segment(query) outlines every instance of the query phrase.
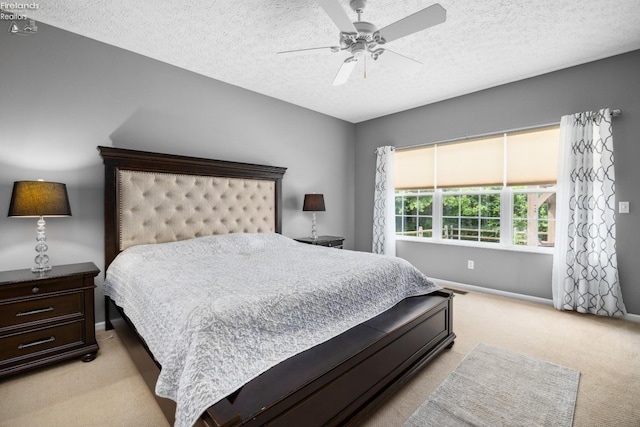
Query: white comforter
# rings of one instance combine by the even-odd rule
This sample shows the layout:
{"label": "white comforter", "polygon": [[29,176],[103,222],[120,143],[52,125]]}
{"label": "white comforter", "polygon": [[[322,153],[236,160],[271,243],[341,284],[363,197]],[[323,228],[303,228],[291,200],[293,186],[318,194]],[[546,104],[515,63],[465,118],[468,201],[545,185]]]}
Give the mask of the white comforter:
{"label": "white comforter", "polygon": [[403,259],[303,244],[277,234],[227,234],[171,243],[135,246],[121,253],[108,268],[104,292],[124,309],[162,367],[156,387],[156,394],[177,401],[176,426],[192,426],[204,410],[273,366],[296,354],[325,341],[388,309],[406,297],[433,292],[439,288]]}

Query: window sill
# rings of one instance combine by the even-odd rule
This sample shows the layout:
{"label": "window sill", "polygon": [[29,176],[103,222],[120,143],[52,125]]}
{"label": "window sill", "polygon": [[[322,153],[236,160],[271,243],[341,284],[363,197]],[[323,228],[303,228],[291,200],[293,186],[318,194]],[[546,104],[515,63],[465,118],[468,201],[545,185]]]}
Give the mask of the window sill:
{"label": "window sill", "polygon": [[534,247],[510,245],[510,246],[498,244],[479,242],[475,242],[461,241],[449,239],[440,239],[400,236],[396,236],[396,241],[403,241],[423,243],[444,245],[459,246],[482,249],[502,250],[520,252],[553,255],[554,247]]}

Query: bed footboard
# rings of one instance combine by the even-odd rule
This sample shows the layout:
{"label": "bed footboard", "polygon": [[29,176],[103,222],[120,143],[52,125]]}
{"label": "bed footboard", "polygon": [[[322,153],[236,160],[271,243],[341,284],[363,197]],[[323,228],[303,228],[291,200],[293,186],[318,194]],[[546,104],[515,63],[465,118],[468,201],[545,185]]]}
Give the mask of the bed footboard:
{"label": "bed footboard", "polygon": [[356,425],[442,350],[452,345],[455,338],[452,328],[452,292],[441,291],[425,296],[407,298],[391,309],[327,342],[298,355],[278,365],[246,385],[231,396],[216,404],[203,414],[204,419],[210,426],[259,425],[280,426],[303,425]]}
{"label": "bed footboard", "polygon": [[[444,290],[427,295],[407,298],[389,310],[324,343],[288,359],[253,380],[231,395],[210,407],[200,418],[210,427],[316,425],[331,426],[356,425],[397,390],[421,368],[444,349],[452,346],[456,336],[452,330],[452,292]],[[107,328],[115,328],[152,392],[154,391],[160,367],[123,311],[106,296]],[[155,397],[169,422],[173,423],[175,403],[167,399]]]}

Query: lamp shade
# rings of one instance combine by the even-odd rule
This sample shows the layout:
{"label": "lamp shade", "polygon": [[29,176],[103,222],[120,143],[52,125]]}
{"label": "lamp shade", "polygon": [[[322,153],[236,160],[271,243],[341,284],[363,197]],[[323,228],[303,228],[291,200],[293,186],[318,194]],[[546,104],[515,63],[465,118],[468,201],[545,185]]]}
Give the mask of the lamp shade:
{"label": "lamp shade", "polygon": [[303,206],[303,211],[325,211],[325,207],[323,194],[305,194]]}
{"label": "lamp shade", "polygon": [[12,195],[8,213],[8,217],[29,217],[52,216],[71,216],[71,212],[66,187],[66,185],[62,183],[39,181],[18,181],[14,183]]}

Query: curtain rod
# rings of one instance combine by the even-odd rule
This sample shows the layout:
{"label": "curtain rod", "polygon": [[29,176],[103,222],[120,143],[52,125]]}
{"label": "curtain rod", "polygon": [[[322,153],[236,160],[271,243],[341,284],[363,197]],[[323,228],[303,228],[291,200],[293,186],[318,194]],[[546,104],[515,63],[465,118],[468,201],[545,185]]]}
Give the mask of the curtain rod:
{"label": "curtain rod", "polygon": [[[486,137],[506,133],[516,132],[552,126],[558,125],[560,122],[553,122],[555,123],[550,123],[530,126],[521,128],[507,130],[499,132],[494,132],[482,134],[471,136],[467,136],[460,138],[455,138],[428,143],[417,144],[409,146],[398,147],[398,149],[402,150],[423,147],[429,145],[443,144],[453,142]],[[622,110],[618,109],[610,108],[611,116],[613,117],[617,117],[622,115]],[[377,149],[378,148],[374,149],[374,153],[377,153]],[[392,147],[392,151],[396,149],[396,147]]]}

